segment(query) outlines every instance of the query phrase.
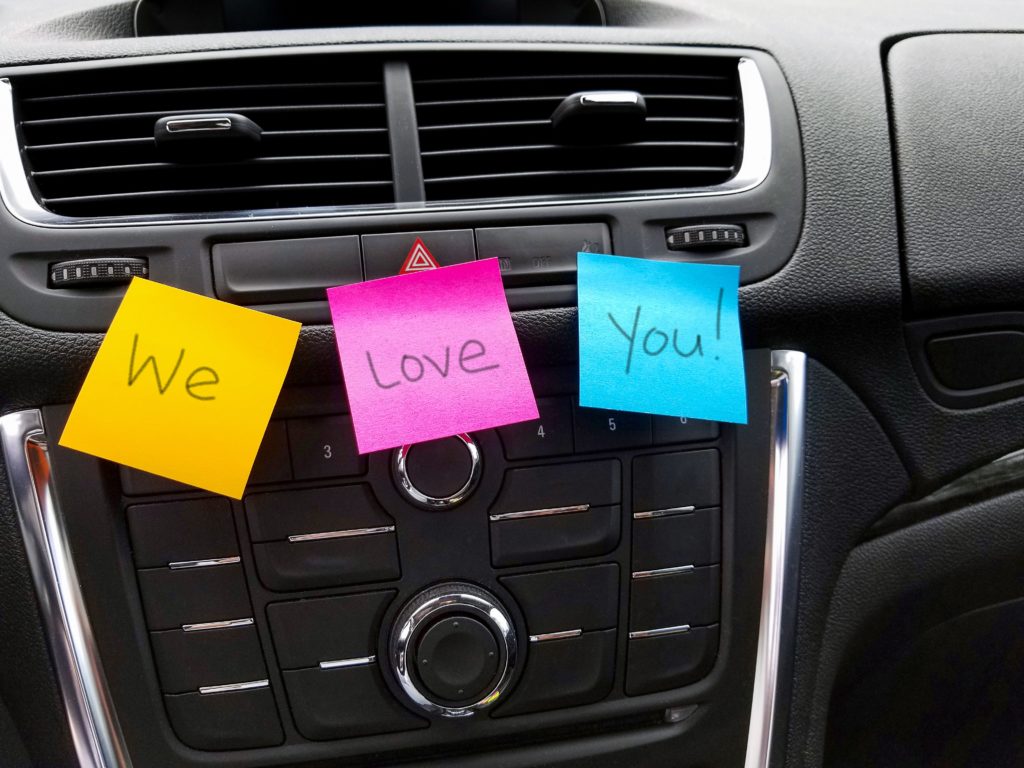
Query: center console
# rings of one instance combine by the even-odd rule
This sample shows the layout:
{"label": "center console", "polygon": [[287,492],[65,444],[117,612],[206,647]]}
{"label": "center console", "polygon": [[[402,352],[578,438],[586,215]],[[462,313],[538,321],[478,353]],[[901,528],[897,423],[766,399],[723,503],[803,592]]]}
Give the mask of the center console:
{"label": "center console", "polygon": [[[673,736],[749,717],[767,504],[769,360],[766,352],[747,353],[750,425],[738,426],[582,408],[575,402],[573,369],[534,369],[539,420],[359,457],[340,387],[295,387],[284,390],[243,499],[237,502],[50,445],[69,540],[97,644],[126,741],[149,765],[252,765],[371,754],[383,762],[476,751],[499,743],[547,743],[597,732],[626,734],[656,744]],[[47,434],[60,434],[67,406],[43,409]],[[744,744],[719,744],[714,751],[730,759],[742,754]]]}

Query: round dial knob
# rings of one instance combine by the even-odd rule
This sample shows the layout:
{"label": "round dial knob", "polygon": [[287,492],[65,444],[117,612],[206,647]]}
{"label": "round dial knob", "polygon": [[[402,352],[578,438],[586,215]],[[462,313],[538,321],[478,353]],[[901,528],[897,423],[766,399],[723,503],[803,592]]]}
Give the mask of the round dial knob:
{"label": "round dial knob", "polygon": [[496,703],[508,687],[516,661],[517,645],[513,624],[506,610],[491,593],[474,585],[463,583],[448,583],[431,588],[414,597],[400,612],[391,633],[390,644],[391,661],[399,684],[412,701],[426,711],[447,717],[465,717]]}
{"label": "round dial knob", "polygon": [[435,510],[453,507],[466,500],[479,482],[482,471],[481,454],[475,442],[467,433],[452,437],[404,446],[394,452],[392,470],[398,489],[409,501],[422,508]]}
{"label": "round dial knob", "polygon": [[472,703],[488,693],[496,677],[500,660],[500,651],[498,643],[492,632],[482,622],[463,613],[457,613],[438,620],[424,630],[415,648],[412,663],[416,674],[425,689],[438,700],[456,705]]}

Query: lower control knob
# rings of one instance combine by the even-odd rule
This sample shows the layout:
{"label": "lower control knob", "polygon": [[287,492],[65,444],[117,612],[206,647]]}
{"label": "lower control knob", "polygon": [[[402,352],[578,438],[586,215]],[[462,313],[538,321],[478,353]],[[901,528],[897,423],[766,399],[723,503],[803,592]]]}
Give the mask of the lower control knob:
{"label": "lower control knob", "polygon": [[456,705],[473,703],[487,693],[495,680],[500,659],[499,646],[493,634],[482,622],[462,614],[454,614],[434,623],[424,631],[417,645],[414,663],[416,673],[426,690],[440,700],[450,702]]}
{"label": "lower control knob", "polygon": [[493,595],[480,587],[464,583],[451,583],[437,586],[419,594],[402,609],[393,628],[390,643],[391,660],[398,683],[413,702],[426,711],[446,717],[464,717],[495,704],[502,697],[511,681],[517,654],[516,636],[509,614]]}

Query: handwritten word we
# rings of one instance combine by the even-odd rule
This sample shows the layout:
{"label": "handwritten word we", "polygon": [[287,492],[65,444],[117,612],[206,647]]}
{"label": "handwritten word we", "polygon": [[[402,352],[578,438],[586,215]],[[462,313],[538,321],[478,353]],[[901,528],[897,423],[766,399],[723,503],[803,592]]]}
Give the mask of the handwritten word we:
{"label": "handwritten word we", "polygon": [[[145,359],[136,371],[136,357],[139,341],[139,334],[135,333],[133,340],[132,349],[129,363],[128,386],[134,386],[148,366],[152,366],[153,376],[159,394],[164,395],[170,388],[176,377],[184,359],[186,352],[185,348],[181,350],[166,382],[162,381],[157,362],[155,357],[151,355]],[[187,394],[196,400],[205,401],[211,401],[216,399],[216,395],[206,395],[194,393],[195,389],[217,385],[220,381],[219,376],[215,370],[207,366],[201,366],[194,369],[185,380],[184,387]]]}

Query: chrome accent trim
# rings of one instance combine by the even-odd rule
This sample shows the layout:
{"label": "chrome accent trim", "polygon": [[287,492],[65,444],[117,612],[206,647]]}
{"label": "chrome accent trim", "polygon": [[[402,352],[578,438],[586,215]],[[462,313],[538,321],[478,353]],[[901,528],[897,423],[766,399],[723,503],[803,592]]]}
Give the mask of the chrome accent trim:
{"label": "chrome accent trim", "polygon": [[582,629],[573,629],[570,630],[546,633],[542,633],[537,635],[529,635],[529,643],[537,643],[578,637],[582,635]]}
{"label": "chrome accent trim", "polygon": [[691,626],[687,624],[683,625],[679,625],[639,631],[631,631],[628,635],[628,639],[637,639],[659,637],[686,633],[691,630]]}
{"label": "chrome accent trim", "polygon": [[387,533],[391,533],[395,531],[395,525],[382,526],[314,533],[293,535],[289,535],[287,540],[291,543],[303,542],[367,536]]}
{"label": "chrome accent trim", "polygon": [[[740,56],[737,68],[743,112],[742,123],[742,155],[739,168],[734,176],[720,185],[690,188],[676,193],[569,198],[495,199],[456,203],[423,204],[410,209],[394,205],[338,209],[324,208],[272,209],[202,214],[167,214],[138,216],[70,217],[55,214],[43,208],[36,199],[29,185],[16,132],[13,95],[9,80],[0,78],[0,198],[14,217],[28,224],[44,227],[69,228],[119,227],[315,218],[328,218],[405,213],[508,209],[697,198],[730,195],[748,191],[762,184],[768,176],[772,160],[772,137],[770,113],[765,85],[755,60]],[[394,47],[398,55],[404,50],[423,50],[422,46],[404,45]],[[658,48],[645,46],[641,52],[657,52]],[[519,43],[519,50],[538,50]],[[616,46],[620,52],[632,46]],[[319,52],[323,47],[308,47]],[[279,50],[273,53],[287,53],[292,51]],[[439,44],[431,44],[430,49],[436,49]],[[301,45],[295,51],[305,50]]]}
{"label": "chrome accent trim", "polygon": [[638,104],[641,98],[640,94],[634,91],[621,90],[617,91],[591,91],[580,94],[579,101],[582,104],[595,104],[599,105],[618,104]]}
{"label": "chrome accent trim", "polygon": [[269,680],[264,679],[252,681],[200,687],[198,691],[200,695],[214,695],[218,694],[260,689],[269,687]]}
{"label": "chrome accent trim", "polygon": [[216,558],[188,561],[177,561],[169,563],[168,567],[173,570],[220,566],[240,563],[240,556],[231,556],[233,557]]}
{"label": "chrome accent trim", "polygon": [[742,144],[743,152],[740,167],[734,177],[717,189],[728,188],[713,194],[732,194],[752,189],[764,182],[770,171],[772,160],[772,141],[771,118],[766,89],[756,62],[743,56],[738,63],[737,68],[743,111],[744,126]]}
{"label": "chrome accent trim", "polygon": [[688,573],[696,569],[693,564],[641,571],[632,572],[631,579],[636,580]]}
{"label": "chrome accent trim", "polygon": [[139,14],[144,0],[135,0],[134,7],[132,13],[133,36],[137,38],[139,35]]}
{"label": "chrome accent trim", "polygon": [[131,762],[118,721],[86,610],[74,561],[56,496],[46,436],[40,410],[32,409],[9,414],[0,418],[0,440],[16,511],[46,635],[78,764],[82,768],[130,768]]}
{"label": "chrome accent trim", "polygon": [[171,133],[200,132],[205,133],[227,131],[231,130],[233,124],[231,118],[222,116],[212,116],[197,115],[193,116],[183,116],[166,122],[166,132]]}
{"label": "chrome accent trim", "polygon": [[695,512],[695,506],[682,506],[677,507],[638,512],[634,512],[633,519],[647,519]]}
{"label": "chrome accent trim", "polygon": [[319,668],[323,670],[351,668],[370,665],[376,663],[376,655],[370,655],[370,656],[336,660],[323,661],[319,662]]}
{"label": "chrome accent trim", "polygon": [[[496,597],[481,588],[466,583],[450,583],[436,586],[420,593],[404,606],[393,624],[389,645],[392,668],[401,688],[411,701],[427,712],[448,718],[468,718],[500,701],[511,682],[517,659],[518,645],[513,621]],[[504,648],[504,666],[492,690],[474,703],[457,707],[442,705],[427,698],[418,688],[408,662],[412,643],[419,629],[432,621],[435,616],[453,612],[464,612],[481,618],[488,624]]]}
{"label": "chrome accent trim", "polygon": [[478,446],[468,433],[452,436],[461,441],[469,453],[471,462],[470,473],[464,485],[452,495],[445,497],[433,497],[425,494],[415,487],[408,475],[407,466],[408,454],[415,444],[404,445],[394,451],[392,462],[392,474],[401,491],[409,501],[423,509],[436,510],[452,508],[464,502],[476,487],[482,475],[482,459]]}
{"label": "chrome accent trim", "polygon": [[787,674],[780,675],[780,666],[787,667],[791,662],[793,624],[799,563],[798,552],[803,478],[803,457],[806,396],[806,357],[804,353],[791,351],[772,351],[771,411],[771,457],[769,477],[767,523],[760,623],[746,756],[743,768],[768,768],[772,755],[776,710],[786,703],[779,698],[780,680],[785,682]]}
{"label": "chrome accent trim", "polygon": [[504,520],[511,520],[550,516],[585,512],[590,510],[590,504],[577,505],[513,512],[495,514],[488,517],[491,522],[498,522]]}
{"label": "chrome accent trim", "polygon": [[233,628],[254,625],[254,619],[251,617],[239,619],[214,621],[208,622],[182,625],[181,629],[185,632],[192,632]]}

